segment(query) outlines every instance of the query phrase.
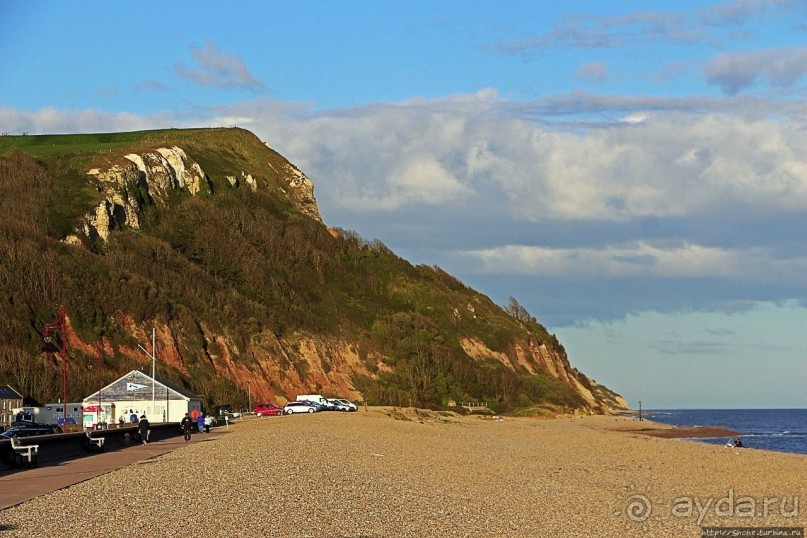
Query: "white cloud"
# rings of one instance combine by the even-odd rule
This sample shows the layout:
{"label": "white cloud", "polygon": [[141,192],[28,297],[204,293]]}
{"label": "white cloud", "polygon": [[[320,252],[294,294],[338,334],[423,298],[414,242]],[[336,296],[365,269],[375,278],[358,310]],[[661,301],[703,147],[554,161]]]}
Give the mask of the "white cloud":
{"label": "white cloud", "polygon": [[433,205],[451,203],[461,197],[465,197],[471,193],[471,189],[464,185],[439,162],[423,155],[404,163],[399,167],[390,171],[388,182],[390,189],[390,194],[377,202],[385,209],[396,209],[405,203],[419,203]]}
{"label": "white cloud", "polygon": [[3,127],[3,131],[12,134],[18,134],[24,132],[31,134],[61,134],[129,131],[169,127],[178,125],[173,114],[163,113],[145,116],[131,113],[109,113],[93,109],[77,110],[63,110],[50,107],[41,109],[33,112],[5,107],[0,107],[0,123]]}
{"label": "white cloud", "polygon": [[748,95],[714,98],[695,96],[682,97],[630,96],[601,94],[578,90],[551,96],[538,100],[510,106],[526,116],[548,119],[584,116],[591,120],[598,120],[571,126],[583,128],[613,123],[611,119],[613,114],[627,114],[638,111],[675,113],[695,117],[711,113],[719,113],[745,120],[751,120],[772,117],[783,117],[795,122],[807,123],[807,109],[803,101],[795,98],[778,100],[756,96]]}
{"label": "white cloud", "polygon": [[175,69],[179,76],[196,84],[204,86],[211,86],[223,88],[242,87],[253,89],[261,89],[265,87],[264,83],[252,74],[241,56],[235,53],[228,53],[221,51],[217,44],[209,40],[201,47],[190,45],[191,52],[196,64],[196,68],[187,66],[182,62],[175,62]]}
{"label": "white cloud", "polygon": [[[481,262],[480,273],[526,274],[536,276],[569,276],[573,277],[590,276],[634,277],[639,275],[700,276],[711,274],[715,268],[726,267],[733,256],[725,251],[690,245],[686,245],[672,249],[664,249],[641,243],[629,245],[609,246],[597,249],[589,248],[570,249],[520,245],[509,245],[486,249],[466,251],[458,253]],[[686,262],[695,260],[694,266]]]}
{"label": "white cloud", "polygon": [[566,15],[550,30],[543,33],[501,41],[490,47],[494,51],[525,56],[532,55],[541,50],[553,48],[610,48],[633,44],[643,44],[660,42],[691,43],[708,41],[709,37],[702,25],[697,23],[690,13],[666,11],[634,11],[620,16],[606,16],[586,14]]}
{"label": "white cloud", "polygon": [[491,248],[456,252],[457,256],[473,264],[479,274],[520,275],[571,278],[644,278],[673,279],[716,278],[742,281],[767,282],[798,284],[807,265],[807,256],[798,256],[785,260],[779,259],[768,249],[760,247],[733,249],[688,243],[671,245],[638,241],[630,243],[609,245],[593,248],[557,248],[523,245],[508,245]]}
{"label": "white cloud", "polygon": [[348,121],[326,113],[289,123],[278,131],[278,124],[256,121],[255,128],[268,130],[268,138],[289,149],[286,153],[317,177],[339,176],[339,190],[332,193],[336,202],[351,206],[358,200],[384,200],[370,210],[393,209],[420,203],[442,203],[446,196],[495,188],[509,200],[509,214],[524,220],[621,220],[650,216],[661,217],[703,215],[721,206],[743,204],[801,210],[807,208],[807,133],[798,126],[767,119],[751,121],[725,115],[644,114],[626,116],[643,120],[633,125],[613,126],[581,132],[562,132],[541,128],[528,118],[514,117],[494,104],[482,101],[466,106],[437,101],[429,103],[358,109]]}
{"label": "white cloud", "polygon": [[726,94],[733,95],[753,85],[760,80],[764,81],[771,85],[781,87],[792,87],[807,74],[807,48],[801,47],[784,47],[748,52],[732,52],[717,56],[708,61],[704,67],[704,75],[709,83],[720,87]]}
{"label": "white cloud", "polygon": [[637,113],[632,113],[620,119],[620,121],[626,123],[636,125],[644,122],[648,117],[647,115],[640,112],[635,112]]}
{"label": "white cloud", "polygon": [[703,22],[713,25],[728,25],[741,24],[753,18],[759,18],[775,10],[787,10],[804,3],[800,0],[735,0],[728,2],[714,5],[701,10],[700,17]]}
{"label": "white cloud", "polygon": [[[313,113],[308,108],[294,107],[287,108],[275,102],[253,102],[234,107],[222,108],[212,121],[220,125],[222,118],[250,114],[255,118],[250,126],[303,169],[317,182],[320,194],[325,188],[332,204],[358,212],[393,211],[420,205],[430,206],[458,203],[475,195],[473,176],[469,174],[466,147],[469,125],[473,121],[473,110],[492,105],[497,97],[495,92],[484,90],[477,94],[457,96],[436,102],[420,99],[386,105],[371,105],[351,110],[338,110]],[[318,182],[317,177],[329,180]]]}

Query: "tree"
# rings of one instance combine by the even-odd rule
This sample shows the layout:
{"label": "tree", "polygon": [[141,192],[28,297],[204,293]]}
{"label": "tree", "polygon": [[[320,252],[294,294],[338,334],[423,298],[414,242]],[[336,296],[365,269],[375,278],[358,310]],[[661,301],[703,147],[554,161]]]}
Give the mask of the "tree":
{"label": "tree", "polygon": [[537,319],[529,314],[529,313],[514,297],[509,297],[508,301],[508,305],[504,308],[505,312],[518,321],[524,324],[528,324],[530,323],[537,324]]}

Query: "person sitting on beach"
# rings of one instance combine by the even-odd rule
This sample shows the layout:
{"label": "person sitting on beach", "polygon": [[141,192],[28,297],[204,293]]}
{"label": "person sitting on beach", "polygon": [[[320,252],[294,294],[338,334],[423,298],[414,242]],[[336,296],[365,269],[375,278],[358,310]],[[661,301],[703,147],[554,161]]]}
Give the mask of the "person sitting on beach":
{"label": "person sitting on beach", "polygon": [[735,438],[730,438],[727,444],[726,443],[726,447],[733,448],[744,448],[744,446],[742,442],[739,437],[733,437]]}

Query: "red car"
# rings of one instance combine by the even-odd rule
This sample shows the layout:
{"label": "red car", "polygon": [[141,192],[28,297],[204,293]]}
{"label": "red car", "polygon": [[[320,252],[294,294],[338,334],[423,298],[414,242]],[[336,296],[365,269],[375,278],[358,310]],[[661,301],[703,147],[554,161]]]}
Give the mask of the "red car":
{"label": "red car", "polygon": [[256,405],[254,409],[255,414],[259,417],[262,416],[276,416],[283,415],[283,409],[275,404],[267,403],[262,403]]}

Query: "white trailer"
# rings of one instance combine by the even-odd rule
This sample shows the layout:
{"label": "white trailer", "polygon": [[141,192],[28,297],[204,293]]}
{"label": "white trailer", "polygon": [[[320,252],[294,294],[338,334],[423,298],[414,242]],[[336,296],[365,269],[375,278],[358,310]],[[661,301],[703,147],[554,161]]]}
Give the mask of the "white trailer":
{"label": "white trailer", "polygon": [[[38,424],[63,424],[64,411],[65,405],[61,403],[50,403],[39,407],[29,406],[14,409],[15,421],[35,423]],[[83,403],[67,403],[67,423],[82,424],[83,418]]]}
{"label": "white trailer", "polygon": [[317,394],[312,395],[297,395],[296,401],[309,401],[317,403],[323,405],[328,405],[328,400],[321,395]]}

